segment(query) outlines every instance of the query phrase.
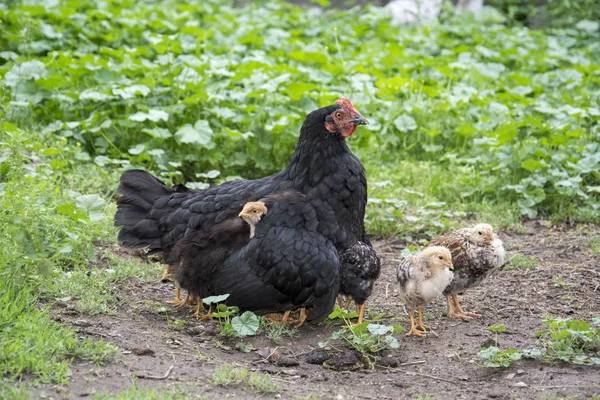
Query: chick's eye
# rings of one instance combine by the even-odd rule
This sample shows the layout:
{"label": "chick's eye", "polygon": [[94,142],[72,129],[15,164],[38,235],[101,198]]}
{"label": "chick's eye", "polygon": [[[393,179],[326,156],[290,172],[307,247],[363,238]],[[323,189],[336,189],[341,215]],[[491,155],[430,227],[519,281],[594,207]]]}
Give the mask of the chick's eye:
{"label": "chick's eye", "polygon": [[482,235],[482,232],[480,231],[477,233],[480,235]]}
{"label": "chick's eye", "polygon": [[344,114],[341,112],[336,112],[335,116],[338,120],[339,119],[343,118]]}
{"label": "chick's eye", "polygon": [[442,260],[444,258],[441,256],[439,256],[439,259]]}

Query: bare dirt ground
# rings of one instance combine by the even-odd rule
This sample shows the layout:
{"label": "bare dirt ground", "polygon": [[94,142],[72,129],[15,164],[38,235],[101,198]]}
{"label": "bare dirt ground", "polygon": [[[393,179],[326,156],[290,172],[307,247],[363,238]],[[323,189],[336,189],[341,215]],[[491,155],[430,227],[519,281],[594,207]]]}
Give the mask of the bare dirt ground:
{"label": "bare dirt ground", "polygon": [[[600,254],[594,254],[589,241],[600,234],[600,227],[574,227],[563,225],[548,228],[542,221],[527,222],[525,232],[500,232],[510,255],[518,252],[540,258],[537,268],[524,270],[503,270],[461,297],[464,309],[481,312],[483,317],[467,323],[443,317],[443,299],[427,308],[434,315],[428,319],[439,337],[431,335],[424,339],[396,335],[401,348],[385,352],[385,359],[395,367],[377,367],[373,370],[336,371],[322,366],[307,363],[307,353],[317,348],[318,342],[326,340],[339,326],[303,326],[295,339],[285,338],[277,345],[263,335],[244,339],[257,350],[276,347],[289,361],[285,367],[267,362],[255,351],[245,353],[235,349],[235,343],[223,340],[215,323],[187,319],[189,311],[170,308],[167,313],[159,310],[174,294],[171,283],[129,284],[121,287],[122,301],[117,316],[86,316],[68,308],[53,308],[54,318],[72,326],[82,334],[113,342],[123,353],[113,362],[100,367],[87,363],[74,361],[72,382],[69,387],[44,386],[37,393],[48,398],[81,398],[97,393],[114,393],[127,389],[135,380],[142,387],[184,387],[190,397],[198,395],[210,398],[315,398],[408,399],[427,394],[442,399],[516,399],[583,398],[600,395],[600,367],[563,364],[545,364],[533,360],[518,361],[507,369],[482,367],[478,353],[481,347],[490,345],[496,336],[487,329],[489,325],[505,324],[507,332],[498,336],[500,348],[526,348],[536,343],[535,332],[543,328],[542,315],[585,318],[600,315]],[[399,301],[394,277],[395,259],[405,244],[397,241],[380,241],[375,244],[383,262],[382,275],[368,304],[371,315],[384,314],[379,323],[400,323],[407,328],[408,320]],[[272,380],[281,384],[278,394],[254,393],[247,384],[227,387],[213,386],[211,380],[215,368],[227,364],[269,374]],[[175,326],[177,320],[187,320],[183,326]],[[170,370],[167,379],[160,379]]]}

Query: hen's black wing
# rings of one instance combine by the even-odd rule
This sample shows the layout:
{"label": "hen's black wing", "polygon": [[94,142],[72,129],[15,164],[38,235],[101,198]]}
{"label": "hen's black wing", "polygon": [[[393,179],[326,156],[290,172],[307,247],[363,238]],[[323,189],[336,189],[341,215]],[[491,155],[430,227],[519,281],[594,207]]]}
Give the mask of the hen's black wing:
{"label": "hen's black wing", "polygon": [[208,281],[214,270],[239,249],[249,240],[250,229],[248,224],[239,217],[235,217],[210,227],[210,231],[194,231],[178,242],[172,255],[174,278],[181,288],[186,290],[195,298],[203,298],[211,295],[208,286]]}
{"label": "hen's black wing", "polygon": [[221,266],[215,269],[210,280],[210,289],[213,294],[231,294],[225,303],[231,306],[235,306],[261,314],[273,312],[281,312],[302,307],[311,307],[308,317],[309,321],[318,322],[325,318],[333,308],[339,288],[339,261],[337,251],[333,243],[318,232],[319,223],[318,212],[312,204],[301,195],[294,199],[287,193],[285,198],[277,196],[264,199],[269,211],[256,228],[256,236],[234,254]]}

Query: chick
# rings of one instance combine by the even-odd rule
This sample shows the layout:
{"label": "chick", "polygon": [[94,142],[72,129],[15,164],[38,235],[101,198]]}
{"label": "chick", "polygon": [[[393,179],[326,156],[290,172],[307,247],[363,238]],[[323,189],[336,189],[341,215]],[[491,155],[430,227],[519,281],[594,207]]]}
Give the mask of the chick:
{"label": "chick", "polygon": [[256,201],[258,202],[250,202],[246,203],[241,211],[238,216],[242,218],[250,227],[250,238],[253,238],[255,236],[255,232],[256,226],[263,216],[267,214],[267,208],[264,202]]}
{"label": "chick", "polygon": [[464,228],[430,240],[429,245],[443,246],[448,248],[451,252],[455,271],[454,279],[444,292],[447,304],[447,312],[449,317],[458,318],[467,321],[474,317],[482,316],[476,313],[463,311],[458,301],[457,293],[463,293],[466,289],[478,285],[485,278],[505,264],[505,252],[502,241],[495,236],[492,226],[488,224],[479,224],[469,228]]}
{"label": "chick", "polygon": [[[411,326],[407,336],[413,335],[422,337],[426,336],[426,328],[429,328],[422,322],[422,308],[434,299],[442,294],[453,278],[453,266],[451,253],[447,248],[439,246],[433,246],[424,249],[413,257],[405,257],[397,267],[397,278],[400,288],[400,295],[409,312]],[[418,312],[418,320],[416,325],[413,314],[416,308]]]}

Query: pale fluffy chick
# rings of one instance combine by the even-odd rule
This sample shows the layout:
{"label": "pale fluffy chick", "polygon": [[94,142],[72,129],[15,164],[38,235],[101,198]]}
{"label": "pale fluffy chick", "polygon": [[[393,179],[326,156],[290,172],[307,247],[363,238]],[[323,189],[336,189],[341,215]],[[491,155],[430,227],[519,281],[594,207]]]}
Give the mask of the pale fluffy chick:
{"label": "pale fluffy chick", "polygon": [[[409,312],[411,326],[407,336],[413,335],[425,337],[427,326],[422,323],[422,308],[436,298],[440,297],[453,278],[453,266],[451,253],[447,248],[439,246],[432,246],[424,249],[414,256],[404,258],[397,268],[397,278],[400,288],[400,295]],[[413,314],[416,308],[418,312],[418,320],[416,325]]]}
{"label": "pale fluffy chick", "polygon": [[241,211],[238,216],[248,223],[250,227],[250,238],[253,238],[255,235],[255,230],[256,226],[260,221],[263,216],[267,214],[267,208],[264,202],[256,201],[258,202],[250,202],[246,203]]}
{"label": "pale fluffy chick", "polygon": [[429,245],[444,246],[451,250],[454,267],[454,279],[444,292],[446,299],[448,316],[465,320],[480,316],[476,313],[464,312],[458,301],[457,294],[463,293],[466,289],[478,285],[488,276],[505,264],[505,252],[502,241],[494,234],[492,226],[488,224],[479,224],[469,228],[465,228],[451,232],[431,240]]}

